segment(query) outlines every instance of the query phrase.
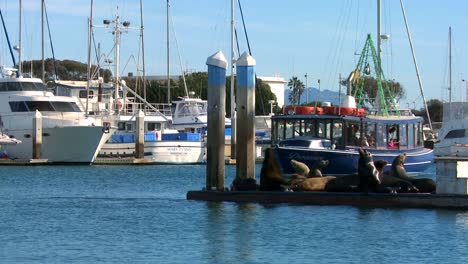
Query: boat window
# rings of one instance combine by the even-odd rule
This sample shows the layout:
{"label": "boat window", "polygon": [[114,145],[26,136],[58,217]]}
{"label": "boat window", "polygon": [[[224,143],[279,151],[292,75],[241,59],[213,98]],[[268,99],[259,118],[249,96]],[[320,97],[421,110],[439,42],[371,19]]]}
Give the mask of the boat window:
{"label": "boat window", "polygon": [[324,119],[320,119],[322,120],[317,120],[316,135],[317,137],[322,138],[331,139],[331,132],[332,120]]}
{"label": "boat window", "polygon": [[118,122],[118,130],[125,130],[125,122]]}
{"label": "boat window", "polygon": [[422,125],[423,124],[419,123],[415,125],[415,132],[416,142],[416,146],[423,146],[423,132]]}
{"label": "boat window", "polygon": [[55,110],[55,111],[62,112],[81,112],[80,108],[78,106],[75,102],[51,102],[52,105]]}
{"label": "boat window", "polygon": [[151,123],[147,123],[147,130],[150,131],[157,130],[161,130],[161,124],[159,123],[149,122]]}
{"label": "boat window", "polygon": [[398,146],[401,148],[408,148],[408,134],[407,127],[408,129],[408,124],[400,124],[399,127],[399,137],[397,143],[398,141]]}
{"label": "boat window", "polygon": [[333,141],[337,148],[338,147],[344,147],[345,145],[343,135],[343,122],[340,120],[334,120],[333,123],[332,131],[333,135]]}
{"label": "boat window", "polygon": [[387,148],[387,128],[386,124],[377,124],[376,143],[376,147],[379,148]]}
{"label": "boat window", "polygon": [[28,112],[28,110],[26,106],[25,102],[21,101],[10,101],[9,104],[12,112]]}
{"label": "boat window", "polygon": [[7,88],[7,84],[5,83],[0,83],[0,91],[8,91]]}
{"label": "boat window", "polygon": [[375,148],[376,146],[376,124],[372,123],[366,123],[364,126],[364,134],[362,135],[361,144],[363,146],[371,148]]}
{"label": "boat window", "polygon": [[132,126],[133,127],[131,123],[127,123],[126,126],[126,130],[128,131],[132,131],[133,130]]}
{"label": "boat window", "polygon": [[387,143],[387,147],[390,148],[398,148],[399,144],[399,135],[398,137],[399,132],[398,125],[394,124],[396,125],[387,125],[387,130],[386,128],[388,141]]}
{"label": "boat window", "polygon": [[47,89],[43,83],[29,82],[21,82],[21,90],[24,91],[43,91]]}
{"label": "boat window", "polygon": [[54,111],[54,109],[49,101],[27,101],[25,102],[30,112],[31,111],[35,111],[37,110],[41,112],[48,111]]}
{"label": "boat window", "polygon": [[[88,94],[87,90],[80,90],[79,93],[79,98],[86,98],[87,94]],[[89,94],[88,98],[91,99],[92,99],[94,95],[94,91],[90,90],[89,89]]]}
{"label": "boat window", "polygon": [[21,91],[21,87],[19,82],[9,82],[7,83],[6,84],[6,90],[9,91]]}
{"label": "boat window", "polygon": [[304,131],[306,136],[315,137],[316,137],[316,129],[315,120],[305,120],[304,125]]}
{"label": "boat window", "polygon": [[408,124],[408,148],[414,148],[415,144],[415,128],[416,124]]}
{"label": "boat window", "polygon": [[455,129],[457,130],[452,130],[448,133],[447,134],[445,137],[445,139],[454,138],[461,138],[465,137],[465,129]]}
{"label": "boat window", "polygon": [[358,121],[350,121],[346,122],[345,132],[346,134],[345,136],[346,138],[345,143],[346,141],[346,145],[355,146],[360,146],[360,136],[361,134],[360,129],[360,125]]}

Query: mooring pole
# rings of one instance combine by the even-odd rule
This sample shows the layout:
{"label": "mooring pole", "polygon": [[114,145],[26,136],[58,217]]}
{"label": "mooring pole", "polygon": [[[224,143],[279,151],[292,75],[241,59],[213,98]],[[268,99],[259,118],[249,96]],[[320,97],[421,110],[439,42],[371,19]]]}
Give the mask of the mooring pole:
{"label": "mooring pole", "polygon": [[32,159],[41,159],[42,157],[42,115],[37,109],[35,115],[33,119],[33,138],[32,155]]}
{"label": "mooring pole", "polygon": [[238,60],[237,63],[237,85],[236,89],[237,105],[237,114],[238,120],[243,120],[243,122],[238,122],[237,129],[243,133],[236,133],[237,148],[236,151],[236,177],[242,179],[252,178],[255,179],[255,113],[255,86],[256,80],[255,67],[256,63],[254,58],[250,56],[248,52],[244,52]]}
{"label": "mooring pole", "polygon": [[136,131],[137,129],[135,144],[135,158],[140,159],[144,158],[144,116],[145,116],[142,110],[140,108],[139,110],[136,119]]}
{"label": "mooring pole", "polygon": [[224,190],[225,166],[224,154],[225,146],[225,116],[226,82],[226,77],[227,61],[223,53],[220,51],[208,58],[206,63],[208,66],[208,125],[207,129],[209,134],[207,140],[207,167],[206,190],[216,190],[220,191]]}

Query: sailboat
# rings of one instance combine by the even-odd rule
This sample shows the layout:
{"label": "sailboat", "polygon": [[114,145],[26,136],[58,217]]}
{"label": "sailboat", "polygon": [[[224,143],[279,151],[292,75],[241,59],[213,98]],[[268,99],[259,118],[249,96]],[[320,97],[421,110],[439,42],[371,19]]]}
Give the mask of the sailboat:
{"label": "sailboat", "polygon": [[[284,174],[293,174],[294,170],[290,162],[293,159],[304,163],[311,167],[319,160],[329,160],[329,165],[321,171],[326,175],[345,175],[357,172],[358,164],[358,148],[366,148],[373,156],[375,160],[385,160],[390,164],[384,169],[388,170],[394,158],[399,154],[406,153],[405,170],[410,173],[420,173],[427,169],[434,161],[434,155],[431,149],[424,148],[423,141],[423,118],[415,116],[410,111],[400,111],[385,80],[381,65],[380,52],[380,2],[378,2],[378,44],[376,49],[370,34],[368,35],[358,64],[348,77],[347,84],[347,93],[341,105],[337,106],[326,104],[322,108],[311,111],[293,111],[272,117],[272,145],[278,158]],[[365,80],[370,72],[373,63],[377,85],[376,98],[364,98],[363,91]]]}

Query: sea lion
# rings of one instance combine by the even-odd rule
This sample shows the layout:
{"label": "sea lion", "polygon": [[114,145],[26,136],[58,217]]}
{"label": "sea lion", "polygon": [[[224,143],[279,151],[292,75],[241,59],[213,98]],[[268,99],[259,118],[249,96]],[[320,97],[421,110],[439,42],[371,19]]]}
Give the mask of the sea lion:
{"label": "sea lion", "polygon": [[234,191],[250,191],[257,190],[259,189],[259,185],[257,184],[255,179],[251,178],[243,179],[236,177],[231,184],[231,190]]}
{"label": "sea lion", "polygon": [[301,175],[305,177],[307,177],[310,171],[309,167],[304,163],[293,159],[290,162],[295,172],[295,174]]}
{"label": "sea lion", "polygon": [[357,191],[359,185],[360,179],[359,175],[356,173],[352,174],[338,177],[327,182],[325,187],[325,191],[330,192],[352,192]]}
{"label": "sea lion", "polygon": [[320,160],[316,162],[310,170],[307,177],[309,178],[318,177],[323,177],[322,173],[322,169],[329,165],[329,161],[327,160]]}
{"label": "sea lion", "polygon": [[374,164],[373,159],[371,153],[367,151],[367,149],[360,148],[359,151],[358,169],[359,181],[358,189],[362,192],[367,193],[370,191],[375,191],[380,183],[379,173]]}
{"label": "sea lion", "polygon": [[394,193],[400,193],[417,192],[419,191],[411,182],[398,178],[386,174],[385,175],[383,171],[388,162],[384,160],[378,160],[373,162],[379,174],[380,183],[377,189],[377,192]]}
{"label": "sea lion", "polygon": [[406,171],[404,167],[404,163],[407,157],[406,153],[404,153],[399,155],[393,160],[391,169],[389,175],[398,178],[411,182],[421,193],[432,193],[436,191],[436,184],[433,179],[425,178],[418,178],[409,176]]}
{"label": "sea lion", "polygon": [[281,176],[281,171],[277,160],[273,151],[274,150],[270,148],[265,149],[265,154],[261,170],[260,177],[260,191],[283,191],[284,189],[281,185],[288,185],[288,181]]}
{"label": "sea lion", "polygon": [[294,191],[325,191],[325,188],[328,182],[334,179],[336,179],[336,177],[332,176],[326,176],[322,177],[319,177],[307,178],[303,180],[294,186],[292,187]]}

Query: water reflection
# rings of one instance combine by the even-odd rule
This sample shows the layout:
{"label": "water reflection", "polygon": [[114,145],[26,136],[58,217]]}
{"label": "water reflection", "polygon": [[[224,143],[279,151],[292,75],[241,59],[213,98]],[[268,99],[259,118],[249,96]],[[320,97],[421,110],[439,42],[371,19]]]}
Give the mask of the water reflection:
{"label": "water reflection", "polygon": [[468,231],[468,212],[461,212],[456,214],[456,218],[455,220],[457,227],[459,227],[466,231]]}

